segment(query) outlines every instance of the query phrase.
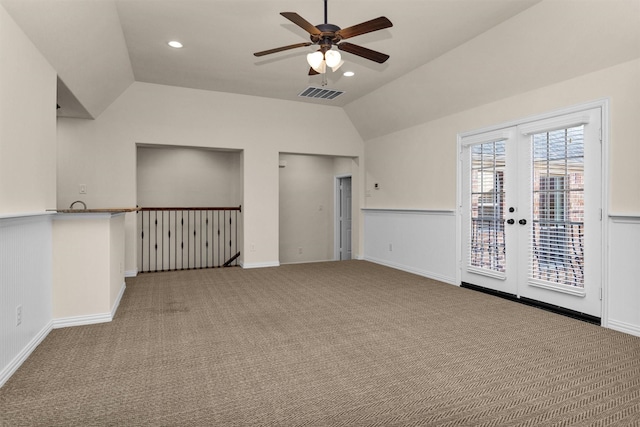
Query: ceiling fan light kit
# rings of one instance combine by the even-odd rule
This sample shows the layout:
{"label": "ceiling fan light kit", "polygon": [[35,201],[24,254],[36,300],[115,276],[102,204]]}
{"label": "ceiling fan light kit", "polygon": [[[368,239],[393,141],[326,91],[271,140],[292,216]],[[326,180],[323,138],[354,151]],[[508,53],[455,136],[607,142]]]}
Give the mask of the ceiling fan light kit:
{"label": "ceiling fan light kit", "polygon": [[323,54],[321,50],[316,51],[307,55],[307,61],[310,67],[317,73],[324,74],[326,71],[327,67],[331,68],[333,72],[337,71],[344,62],[341,58],[340,52],[333,50],[328,50]]}
{"label": "ceiling fan light kit", "polygon": [[[344,63],[338,50],[350,53],[378,63],[384,63],[390,56],[385,54],[347,42],[341,40],[392,27],[392,23],[384,16],[343,29],[327,22],[327,0],[324,0],[324,23],[314,26],[295,12],[281,12],[281,15],[309,33],[311,42],[299,43],[253,53],[258,57],[287,50],[314,45],[318,45],[321,49],[307,55],[307,61],[310,66],[309,75],[325,74],[327,66],[335,71]],[[336,46],[337,50],[333,50],[331,46]]]}

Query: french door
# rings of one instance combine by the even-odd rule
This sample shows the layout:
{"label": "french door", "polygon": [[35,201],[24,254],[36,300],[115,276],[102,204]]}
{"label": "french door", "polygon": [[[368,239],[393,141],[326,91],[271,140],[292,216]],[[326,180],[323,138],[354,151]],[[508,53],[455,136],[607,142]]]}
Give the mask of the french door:
{"label": "french door", "polygon": [[602,241],[601,209],[602,205],[602,182],[601,108],[595,108],[498,130],[466,136],[461,139],[461,161],[462,281],[518,297],[539,301],[596,317],[601,317]]}

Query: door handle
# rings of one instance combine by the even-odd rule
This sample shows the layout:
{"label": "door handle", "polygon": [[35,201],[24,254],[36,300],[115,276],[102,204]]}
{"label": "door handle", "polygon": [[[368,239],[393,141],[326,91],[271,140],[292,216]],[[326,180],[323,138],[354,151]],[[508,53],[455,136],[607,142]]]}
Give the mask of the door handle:
{"label": "door handle", "polygon": [[518,221],[520,225],[525,225],[527,223],[526,219],[521,219]]}
{"label": "door handle", "polygon": [[513,219],[509,219],[506,221],[508,222],[506,223],[511,225],[515,223],[515,220]]}

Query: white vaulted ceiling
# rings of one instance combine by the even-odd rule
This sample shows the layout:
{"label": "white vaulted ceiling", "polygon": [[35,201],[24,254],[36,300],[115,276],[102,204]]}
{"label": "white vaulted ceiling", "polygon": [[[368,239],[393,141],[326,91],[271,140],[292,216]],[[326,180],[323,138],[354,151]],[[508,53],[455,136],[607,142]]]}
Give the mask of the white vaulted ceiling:
{"label": "white vaulted ceiling", "polygon": [[[0,0],[0,2],[59,74],[58,116],[96,118],[134,81],[342,107],[365,140],[412,125],[640,57],[640,0],[328,0],[328,22],[344,28],[385,15],[394,27],[350,38],[349,42],[391,55],[383,65],[343,52],[345,63],[339,72],[327,74],[327,88],[345,93],[330,101],[297,96],[309,86],[322,86],[322,76],[309,76],[306,55],[318,47],[303,47],[257,58],[252,53],[310,40],[306,32],[279,14],[294,11],[316,26],[324,21],[324,0]],[[166,43],[178,39],[185,47],[175,50]],[[343,71],[355,71],[354,77],[342,76]]]}
{"label": "white vaulted ceiling", "polygon": [[[321,86],[321,76],[309,76],[306,54],[315,50],[314,46],[282,52],[262,57],[253,57],[253,52],[308,41],[307,33],[280,15],[284,11],[296,12],[316,26],[324,21],[324,4],[321,0],[1,0],[2,4],[58,72],[59,78],[92,117],[97,117],[133,80],[137,81],[306,102],[325,103],[296,96],[307,86]],[[327,87],[346,92],[330,104],[342,106],[428,62],[538,2],[540,0],[328,0],[328,21],[343,28],[381,16],[389,17],[394,27],[352,38],[351,42],[388,54],[391,58],[384,64],[378,64],[344,52],[345,63],[339,73],[329,73]],[[180,40],[185,48],[177,50],[166,46],[169,40]],[[347,78],[341,74],[347,70],[355,71],[355,77]]]}

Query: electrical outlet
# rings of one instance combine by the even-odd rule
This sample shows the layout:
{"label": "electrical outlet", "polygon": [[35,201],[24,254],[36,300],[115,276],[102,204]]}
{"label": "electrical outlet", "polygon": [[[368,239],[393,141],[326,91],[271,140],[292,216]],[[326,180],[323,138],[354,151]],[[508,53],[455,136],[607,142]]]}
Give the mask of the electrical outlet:
{"label": "electrical outlet", "polygon": [[87,188],[86,184],[79,184],[79,194],[86,194],[87,192]]}
{"label": "electrical outlet", "polygon": [[298,254],[302,254],[303,253],[303,249],[304,248],[300,247],[298,249]]}
{"label": "electrical outlet", "polygon": [[389,251],[393,251],[393,246],[390,242],[389,247]]}
{"label": "electrical outlet", "polygon": [[18,305],[16,308],[16,326],[20,326],[22,322],[22,305]]}

